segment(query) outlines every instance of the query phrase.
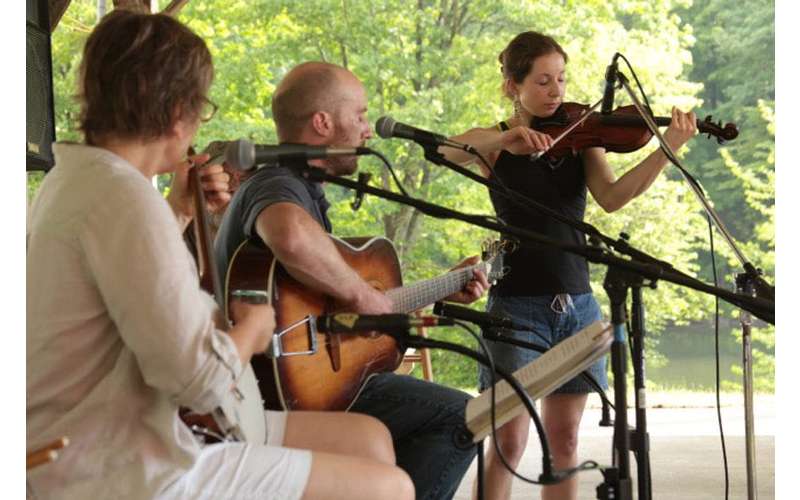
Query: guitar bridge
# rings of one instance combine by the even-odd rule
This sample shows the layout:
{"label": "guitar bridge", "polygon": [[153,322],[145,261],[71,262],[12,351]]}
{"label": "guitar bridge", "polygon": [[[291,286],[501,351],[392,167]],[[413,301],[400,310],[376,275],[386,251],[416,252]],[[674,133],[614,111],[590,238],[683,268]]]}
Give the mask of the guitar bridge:
{"label": "guitar bridge", "polygon": [[[312,321],[313,316],[310,315],[288,326],[281,331],[274,334],[271,344],[271,357],[275,358],[284,357],[304,355],[312,355],[318,353],[316,321]],[[307,333],[308,331],[308,343],[309,349],[302,351],[287,352],[283,345],[283,337],[292,330],[306,323],[308,324]]]}

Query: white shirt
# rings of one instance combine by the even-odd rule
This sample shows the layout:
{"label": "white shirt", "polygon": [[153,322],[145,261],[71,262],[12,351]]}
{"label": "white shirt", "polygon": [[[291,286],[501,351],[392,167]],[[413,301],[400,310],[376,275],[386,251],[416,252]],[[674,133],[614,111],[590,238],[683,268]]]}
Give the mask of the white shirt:
{"label": "white shirt", "polygon": [[66,434],[71,442],[56,462],[31,470],[27,478],[38,498],[112,499],[154,498],[192,466],[202,449],[178,415],[180,405],[204,414],[212,410],[241,374],[242,366],[231,338],[212,321],[218,311],[211,297],[199,288],[195,265],[182,239],[176,218],[164,199],[135,167],[107,150],[76,144],[55,144],[56,167],[47,175],[30,210],[27,246],[27,446],[30,451]]}

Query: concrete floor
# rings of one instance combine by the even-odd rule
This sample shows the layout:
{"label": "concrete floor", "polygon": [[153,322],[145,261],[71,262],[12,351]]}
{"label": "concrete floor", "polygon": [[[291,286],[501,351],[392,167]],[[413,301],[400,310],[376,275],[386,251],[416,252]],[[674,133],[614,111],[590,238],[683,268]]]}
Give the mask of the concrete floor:
{"label": "concrete floor", "polygon": [[[684,408],[649,408],[647,414],[651,446],[650,456],[653,498],[660,500],[714,499],[725,498],[723,462],[715,407],[688,407]],[[757,491],[759,500],[773,499],[775,495],[774,481],[775,407],[773,397],[757,398],[755,405]],[[731,499],[746,498],[746,469],[743,408],[734,401],[734,406],[723,406],[722,413],[727,449]],[[601,411],[596,408],[587,408],[581,426],[579,450],[581,460],[593,459],[602,465],[611,463],[611,429],[597,427]],[[531,434],[527,451],[518,472],[531,477],[538,476],[541,470],[541,459],[537,437]],[[579,499],[596,499],[595,487],[603,481],[599,470],[579,473]],[[540,487],[514,479],[511,500],[540,499]],[[477,465],[473,463],[455,495],[455,500],[469,500]],[[636,478],[635,460],[631,454],[632,478]],[[634,416],[630,412],[629,417],[632,425]],[[638,497],[634,484],[634,499]]]}

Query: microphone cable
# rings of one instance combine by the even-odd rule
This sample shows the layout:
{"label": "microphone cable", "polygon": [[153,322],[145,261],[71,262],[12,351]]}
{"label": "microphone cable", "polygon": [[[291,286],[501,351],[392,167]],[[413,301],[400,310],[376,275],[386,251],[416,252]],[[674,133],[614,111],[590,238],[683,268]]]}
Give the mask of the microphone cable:
{"label": "microphone cable", "polygon": [[[490,410],[490,415],[492,443],[496,453],[504,466],[512,475],[527,483],[540,485],[545,484],[522,475],[515,470],[508,462],[500,449],[496,435],[497,426],[496,423],[496,395],[495,386],[496,382],[495,369],[495,364],[493,357],[484,340],[481,336],[475,333],[470,325],[461,321],[456,321],[456,324],[466,330],[478,343],[482,352],[489,362],[490,390],[491,397]],[[553,477],[550,457],[549,446],[544,428],[534,406],[533,411],[530,416],[534,421],[535,426],[540,439],[543,457],[542,458],[543,475],[546,473]]]}
{"label": "microphone cable", "polygon": [[645,107],[651,115],[654,115],[648,99],[638,78],[629,61],[624,55],[620,53],[615,53],[618,57],[624,60],[630,71],[639,90],[639,92],[644,102]]}
{"label": "microphone cable", "polygon": [[395,183],[402,194],[407,197],[410,197],[400,181],[393,168],[388,160],[383,154],[378,151],[368,148],[373,155],[381,159],[386,168],[388,169],[395,182]]}
{"label": "microphone cable", "polygon": [[546,433],[540,418],[534,407],[531,415],[540,440],[543,457],[542,462],[543,472],[538,481],[525,476],[519,473],[510,465],[500,449],[496,435],[497,428],[496,419],[496,394],[495,387],[496,381],[494,360],[484,340],[472,330],[471,326],[457,319],[456,325],[462,327],[476,339],[484,356],[489,360],[490,390],[491,398],[490,413],[492,444],[504,467],[515,477],[527,483],[544,486],[558,483],[580,471],[598,469],[600,464],[592,460],[584,461],[575,467],[558,471],[553,470]]}
{"label": "microphone cable", "polygon": [[[725,499],[728,500],[729,496],[729,473],[727,453],[721,412],[720,391],[721,382],[720,369],[719,325],[720,313],[719,302],[719,298],[715,296],[715,372],[716,406],[724,468]],[[716,265],[713,229],[713,225],[710,217],[706,217],[709,227],[709,233],[711,257],[714,285],[718,287],[718,279]]]}
{"label": "microphone cable", "polygon": [[[721,385],[720,364],[719,330],[720,316],[719,297],[715,296],[715,389],[717,418],[723,458],[725,493],[726,500],[729,498],[729,470],[725,437],[721,412],[720,389]],[[713,229],[713,224],[710,215],[706,214],[707,222],[709,226],[709,239],[713,278],[715,287],[719,287],[716,265]],[[662,150],[670,161],[679,169],[689,183],[697,187],[700,193],[705,193],[698,181],[691,175],[669,151],[662,147]],[[647,109],[652,115],[653,113],[646,95],[635,72],[630,63],[624,55],[619,54],[628,67],[638,87]]]}
{"label": "microphone cable", "polygon": [[[668,159],[684,176],[688,183],[697,188],[698,191],[705,196],[705,192],[697,180],[685,169],[681,163],[672,153],[672,152],[660,145],[658,146]],[[620,54],[620,58],[624,60],[638,88],[644,102],[645,107],[652,117],[654,114],[650,106],[647,96],[642,87],[635,71],[630,63],[624,55]]]}

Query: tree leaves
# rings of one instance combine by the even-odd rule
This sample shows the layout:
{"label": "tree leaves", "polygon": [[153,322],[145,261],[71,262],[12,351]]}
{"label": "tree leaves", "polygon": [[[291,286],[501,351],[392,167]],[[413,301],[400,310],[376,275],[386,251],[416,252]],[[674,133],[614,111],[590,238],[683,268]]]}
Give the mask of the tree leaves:
{"label": "tree leaves", "polygon": [[[291,67],[306,60],[323,60],[345,65],[361,78],[368,91],[370,121],[384,115],[450,136],[476,126],[488,126],[509,116],[511,107],[500,91],[501,77],[497,56],[510,39],[521,31],[536,30],[555,36],[569,54],[567,96],[568,101],[592,103],[601,97],[605,68],[614,52],[622,52],[631,61],[657,114],[667,115],[673,104],[685,108],[702,103],[699,114],[739,123],[742,136],[721,150],[714,142],[699,137],[690,142],[684,162],[703,184],[724,220],[751,258],[771,276],[774,271],[774,132],[770,115],[774,110],[774,5],[766,0],[735,4],[721,0],[694,3],[668,0],[554,1],[484,0],[461,1],[273,0],[194,0],[181,10],[180,18],[206,40],[214,57],[216,77],[209,96],[221,107],[217,116],[200,130],[194,142],[201,147],[211,141],[244,137],[264,144],[277,142],[269,102],[276,85]],[[611,237],[626,231],[635,246],[687,272],[710,280],[706,221],[695,198],[674,169],[670,168],[646,193],[612,216],[590,202],[586,219]],[[394,240],[405,266],[406,282],[435,276],[465,256],[477,253],[479,244],[490,232],[458,222],[436,220],[368,195],[357,213],[349,208],[352,192],[329,186],[330,214],[340,235],[386,234]],[[405,140],[374,140],[369,145],[387,155],[412,196],[471,213],[493,214],[486,188],[424,160],[421,149]],[[75,74],[86,32],[77,27],[96,23],[93,0],[74,0],[52,39],[58,139],[76,139]],[[711,298],[663,283],[655,290],[644,291],[649,332],[656,334],[670,325],[710,317],[712,308]],[[443,382],[471,386],[476,375],[469,361],[436,352],[437,370]],[[652,144],[636,153],[608,157],[618,176],[636,164],[656,146]],[[367,158],[360,167],[374,174],[372,184],[391,189],[394,183],[379,162]],[[600,302],[606,302],[600,285],[605,269],[592,265],[592,282]],[[444,336],[472,343],[452,330]],[[616,104],[627,104],[629,99],[619,91]],[[724,272],[728,277],[737,264],[730,260]]]}

